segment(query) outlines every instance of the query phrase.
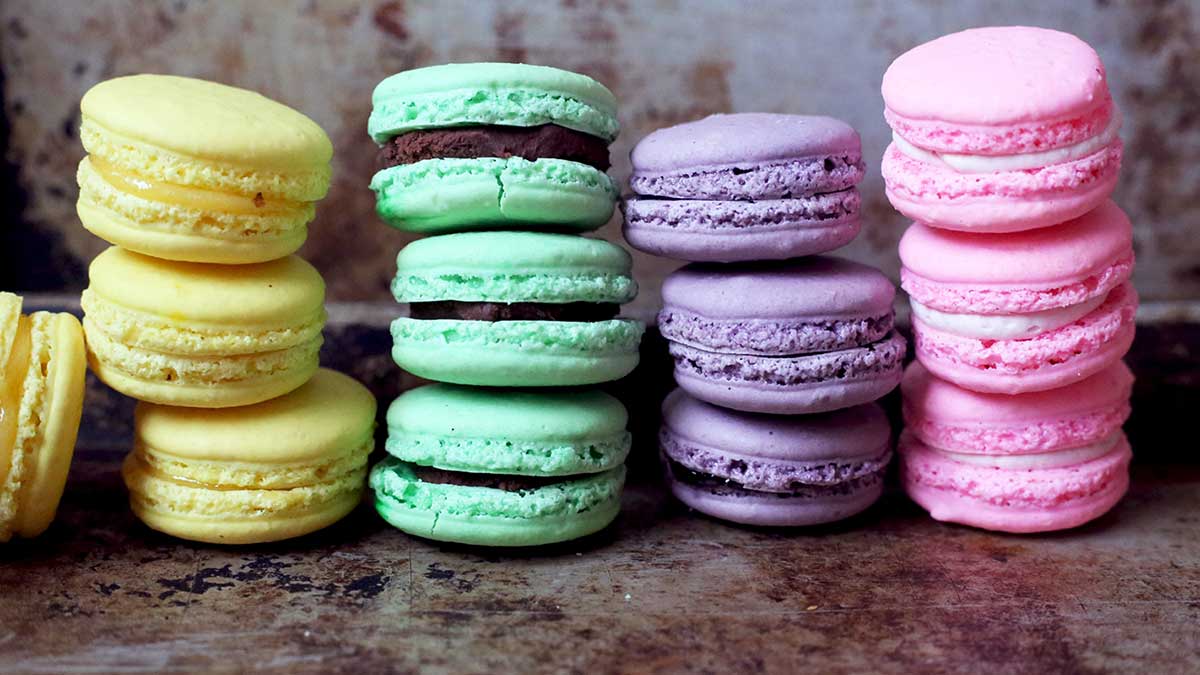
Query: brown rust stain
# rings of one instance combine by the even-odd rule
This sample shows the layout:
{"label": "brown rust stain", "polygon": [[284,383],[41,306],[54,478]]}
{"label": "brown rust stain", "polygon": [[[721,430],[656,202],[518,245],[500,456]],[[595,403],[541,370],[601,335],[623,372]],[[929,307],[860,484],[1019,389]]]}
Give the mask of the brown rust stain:
{"label": "brown rust stain", "polygon": [[525,41],[525,33],[526,15],[518,11],[504,7],[497,10],[493,23],[493,29],[497,47],[496,52],[498,60],[508,62],[525,62],[529,56]]}
{"label": "brown rust stain", "polygon": [[390,0],[379,5],[375,10],[372,16],[373,24],[388,35],[399,40],[408,40],[409,32],[406,22],[406,8],[403,0]]}

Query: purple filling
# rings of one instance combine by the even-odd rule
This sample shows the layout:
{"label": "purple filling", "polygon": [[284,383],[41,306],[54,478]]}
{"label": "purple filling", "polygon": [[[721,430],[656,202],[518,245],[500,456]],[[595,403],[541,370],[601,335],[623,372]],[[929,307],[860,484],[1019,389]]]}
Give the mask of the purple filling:
{"label": "purple filling", "polygon": [[868,345],[886,337],[893,329],[893,314],[849,320],[806,321],[730,320],[714,320],[706,319],[686,310],[664,307],[658,316],[657,322],[662,335],[669,340],[719,352],[774,356],[787,356],[848,349]]}
{"label": "purple filling", "polygon": [[760,498],[775,497],[779,499],[821,499],[854,494],[880,484],[883,479],[883,470],[870,473],[842,482],[830,485],[800,485],[797,490],[788,492],[769,492],[750,489],[740,483],[692,470],[672,460],[668,457],[663,457],[664,463],[670,476],[680,483],[698,488],[717,496],[730,497],[753,497]]}
{"label": "purple filling", "polygon": [[865,167],[860,154],[845,154],[811,157],[771,163],[737,165],[658,173],[635,171],[630,179],[630,187],[639,195],[686,199],[740,200],[790,199],[845,190],[855,186],[865,174]]}

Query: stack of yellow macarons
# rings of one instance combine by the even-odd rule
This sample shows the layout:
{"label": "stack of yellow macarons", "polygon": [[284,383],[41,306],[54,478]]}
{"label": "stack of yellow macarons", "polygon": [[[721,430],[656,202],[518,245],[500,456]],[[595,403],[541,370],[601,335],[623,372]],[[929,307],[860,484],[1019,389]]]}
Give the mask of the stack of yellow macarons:
{"label": "stack of yellow macarons", "polygon": [[80,162],[78,214],[85,228],[115,245],[94,258],[82,302],[89,364],[100,379],[117,391],[140,400],[135,421],[136,444],[123,469],[135,513],[151,527],[184,538],[223,543],[250,543],[297,536],[332,523],[353,509],[361,493],[376,401],[359,383],[331,372],[317,372],[325,316],[323,279],[311,265],[293,254],[304,242],[316,203],[329,189],[332,146],[322,129],[303,114],[254,92],[196,79],[156,75],[137,75],[100,82],[83,97],[80,136],[89,155]]}
{"label": "stack of yellow macarons", "polygon": [[6,542],[13,536],[32,537],[42,533],[53,520],[66,481],[81,417],[85,379],[84,338],[79,322],[69,314],[37,312],[27,316],[21,314],[22,298],[10,293],[0,293],[0,542]]}

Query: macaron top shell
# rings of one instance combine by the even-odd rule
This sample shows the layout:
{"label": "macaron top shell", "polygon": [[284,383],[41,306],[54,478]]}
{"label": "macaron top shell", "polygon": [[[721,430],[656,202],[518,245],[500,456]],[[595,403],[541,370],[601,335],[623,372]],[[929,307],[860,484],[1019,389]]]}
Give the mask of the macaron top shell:
{"label": "macaron top shell", "polygon": [[736,450],[739,454],[758,458],[805,462],[831,460],[842,462],[866,461],[877,458],[885,451],[890,441],[890,426],[881,408],[873,403],[829,412],[807,415],[770,415],[735,411],[703,402],[676,388],[663,402],[663,420],[666,429],[677,438],[718,450]]}
{"label": "macaron top shell", "polygon": [[465,439],[489,438],[501,441],[540,442],[586,441],[619,436],[625,433],[628,415],[623,405],[614,397],[596,390],[558,392],[485,389],[444,384],[434,384],[416,388],[402,394],[389,407],[387,420],[390,431]]}
{"label": "macaron top shell", "polygon": [[945,283],[1063,285],[1078,282],[1101,272],[1120,259],[1132,254],[1132,227],[1126,214],[1110,200],[1075,220],[1052,227],[1005,234],[968,233],[935,228],[915,223],[907,229],[899,245],[900,258],[906,269],[928,280]]}
{"label": "macaron top shell", "polygon": [[97,256],[89,267],[90,293],[125,308],[188,323],[221,326],[288,326],[311,321],[314,316],[322,315],[325,287],[322,277],[311,265],[299,257],[291,256],[264,263],[241,265],[202,264],[160,260],[112,246]]}
{"label": "macaron top shell", "polygon": [[890,280],[875,268],[837,257],[814,256],[788,261],[727,264],[692,263],[667,276],[662,289],[664,306],[689,311],[708,318],[721,319],[837,318],[872,317],[891,314],[896,289]]}
{"label": "macaron top shell", "polygon": [[1013,395],[977,392],[958,386],[934,376],[919,362],[915,362],[906,370],[901,384],[906,418],[918,417],[936,423],[1023,426],[1040,422],[1106,411],[1127,401],[1131,393],[1134,377],[1124,362],[1119,361],[1106,369],[1084,380],[1056,389]]}
{"label": "macaron top shell", "polygon": [[514,126],[559,125],[612,141],[618,135],[617,102],[612,93],[600,83],[584,75],[551,67],[514,63],[454,63],[405,71],[386,78],[377,85],[372,96],[373,108],[368,123],[369,134],[381,145],[390,138],[413,130],[452,126],[488,124]]}
{"label": "macaron top shell", "polygon": [[320,198],[327,187],[333,146],[326,134],[316,123],[296,110],[251,91],[204,80],[176,76],[143,74],[116,78],[99,83],[85,94],[81,101],[82,125],[186,157],[234,165],[285,172],[313,172],[323,177],[324,185],[317,194],[307,195],[308,200]]}
{"label": "macaron top shell", "polygon": [[335,458],[360,449],[372,437],[376,408],[375,398],[362,384],[339,372],[321,368],[309,382],[289,394],[254,405],[216,409],[187,408],[143,403],[137,407],[135,422],[139,441],[159,453],[167,453],[180,459],[223,462],[274,463],[294,463]]}
{"label": "macaron top shell", "polygon": [[671,172],[686,169],[713,168],[744,164],[755,164],[833,154],[862,154],[859,134],[848,124],[830,117],[763,113],[739,113],[735,114],[720,114],[654,131],[637,144],[630,155],[635,173]]}
{"label": "macaron top shell", "polygon": [[420,239],[403,248],[397,256],[397,275],[392,286],[393,293],[400,303],[443,300],[514,302],[566,302],[582,301],[624,303],[636,296],[637,286],[631,276],[632,259],[626,250],[606,241],[570,235],[533,232],[496,231],[459,233]]}
{"label": "macaron top shell", "polygon": [[1104,66],[1093,48],[1072,34],[1036,27],[1010,26],[977,28],[946,35],[916,47],[898,57],[883,75],[882,92],[887,108],[894,113],[915,120],[938,120],[969,125],[1003,125],[1036,121],[1053,121],[1079,116],[1109,102]]}

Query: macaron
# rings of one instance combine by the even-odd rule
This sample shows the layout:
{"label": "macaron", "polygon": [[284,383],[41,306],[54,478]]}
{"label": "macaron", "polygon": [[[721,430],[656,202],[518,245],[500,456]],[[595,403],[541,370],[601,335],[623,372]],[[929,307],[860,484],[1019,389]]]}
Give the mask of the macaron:
{"label": "macaron", "polygon": [[802,526],[838,521],[865,510],[879,498],[891,452],[890,428],[883,410],[874,403],[813,415],[769,415],[739,412],[701,402],[678,388],[665,399],[659,442],[671,491],[678,499],[700,512],[737,523],[767,526]]}
{"label": "macaron", "polygon": [[144,401],[169,405],[214,408],[254,404],[290,392],[305,383],[316,372],[325,321],[323,280],[313,267],[295,255],[259,264],[227,265],[169,262],[114,247],[99,254],[89,267],[90,284],[81,297],[90,364],[97,377],[119,392]]}
{"label": "macaron", "polygon": [[1099,517],[1113,507],[1127,490],[1131,448],[1120,427],[1130,413],[1129,398],[1134,377],[1123,363],[1117,362],[1086,379],[1054,390],[1014,395],[973,392],[936,377],[919,362],[909,366],[902,384],[904,418],[907,426],[899,444],[902,483],[907,493],[936,519],[1006,532],[1039,532],[1072,528]]}
{"label": "macaron", "polygon": [[884,153],[882,169],[887,195],[894,207],[914,220],[936,227],[977,232],[1012,232],[1049,226],[1075,218],[1103,203],[1116,184],[1122,158],[1121,119],[1108,88],[1104,66],[1094,49],[1074,35],[1042,28],[1016,26],[977,28],[947,35],[916,47],[897,58],[886,71],[882,84],[886,118],[893,131],[893,142]]}
{"label": "macaron", "polygon": [[607,526],[618,514],[625,471],[623,463],[630,449],[626,410],[617,399],[593,389],[561,392],[471,388],[436,383],[408,391],[396,399],[387,411],[389,457],[372,469],[371,482],[380,516],[402,531],[429,539],[485,546],[535,546],[564,541],[588,535]]}
{"label": "macaron", "polygon": [[352,378],[328,369],[320,369],[306,384],[287,395],[254,405],[210,411],[140,402],[136,410],[134,449],[125,459],[122,472],[134,514],[151,528],[179,538],[210,543],[245,544],[275,541],[299,536],[324,528],[348,514],[360,503],[367,472],[367,460],[372,448],[376,403],[372,393]]}
{"label": "macaron", "polygon": [[616,318],[620,304],[632,300],[638,288],[631,275],[631,258],[626,251],[606,241],[563,234],[509,231],[460,233],[426,238],[411,243],[399,252],[392,290],[397,301],[409,304],[409,316],[396,319],[391,326],[395,362],[415,375],[436,381],[483,386],[557,386],[590,384],[618,379],[629,373],[638,363],[638,346],[645,326],[639,321]]}
{"label": "macaron", "polygon": [[638,143],[631,152],[632,174],[629,184],[636,194],[624,202],[624,233],[631,246],[650,253],[691,261],[736,261],[791,258],[833,250],[851,241],[860,230],[860,198],[856,188],[864,173],[859,135],[851,126],[830,117],[757,113],[712,116],[655,131]]}
{"label": "macaron", "polygon": [[88,155],[79,163],[77,212],[84,227],[106,241],[140,253],[170,260],[231,264],[262,262],[283,257],[297,250],[307,238],[307,225],[314,217],[314,202],[324,197],[330,184],[332,145],[323,130],[305,115],[255,92],[197,79],[163,75],[133,75],[100,82],[82,97],[80,137]]}
{"label": "macaron", "polygon": [[881,272],[865,265],[833,257],[817,256],[790,261],[729,264],[691,263],[668,276],[663,285],[663,307],[658,316],[658,328],[669,343],[677,384],[692,396],[714,404],[743,411],[782,414],[816,413],[873,401],[896,387],[900,381],[906,341],[893,330],[894,286]]}
{"label": "macaron", "polygon": [[616,99],[608,89],[588,76],[549,67],[506,63],[459,63],[409,70],[382,80],[373,92],[368,131],[380,147],[380,169],[371,180],[380,217],[397,228],[411,232],[436,233],[510,227],[591,230],[605,224],[611,217],[618,192],[606,172],[609,167],[608,144],[618,136]]}
{"label": "macaron", "polygon": [[910,296],[917,358],[934,374],[971,390],[1008,394],[1056,388],[1081,380],[1115,363],[1132,344],[1137,295],[1129,281],[1134,265],[1131,224],[1125,214],[1109,200],[1084,216],[1053,228],[1006,234],[984,234],[956,232],[914,224],[905,233],[899,245],[902,287]]}
{"label": "macaron", "polygon": [[79,323],[73,316],[63,313],[36,312],[27,316],[21,315],[22,297],[0,291],[0,542],[8,542],[13,536],[34,537],[45,531],[53,520],[64,489],[81,418],[84,394],[86,363],[83,332]]}

